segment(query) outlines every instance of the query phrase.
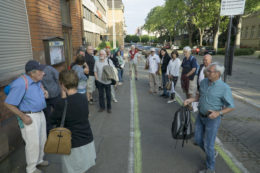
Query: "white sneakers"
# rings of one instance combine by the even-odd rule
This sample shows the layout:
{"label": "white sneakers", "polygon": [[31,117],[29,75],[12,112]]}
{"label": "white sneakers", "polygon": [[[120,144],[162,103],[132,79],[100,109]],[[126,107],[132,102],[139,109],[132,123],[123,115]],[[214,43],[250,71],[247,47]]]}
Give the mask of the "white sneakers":
{"label": "white sneakers", "polygon": [[44,161],[39,164],[36,166],[48,166],[49,164],[49,162],[48,161]]}
{"label": "white sneakers", "polygon": [[33,172],[34,173],[42,173],[42,171],[36,168]]}
{"label": "white sneakers", "polygon": [[117,103],[118,101],[115,99],[113,99],[113,102]]}
{"label": "white sneakers", "polygon": [[174,100],[169,100],[167,103],[169,104],[177,101],[173,99]]}

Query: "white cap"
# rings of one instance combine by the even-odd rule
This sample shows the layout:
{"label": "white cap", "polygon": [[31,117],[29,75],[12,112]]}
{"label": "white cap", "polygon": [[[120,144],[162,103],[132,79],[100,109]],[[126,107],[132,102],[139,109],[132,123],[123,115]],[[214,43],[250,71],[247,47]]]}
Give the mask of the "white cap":
{"label": "white cap", "polygon": [[155,48],[151,48],[150,50],[151,52],[155,52]]}

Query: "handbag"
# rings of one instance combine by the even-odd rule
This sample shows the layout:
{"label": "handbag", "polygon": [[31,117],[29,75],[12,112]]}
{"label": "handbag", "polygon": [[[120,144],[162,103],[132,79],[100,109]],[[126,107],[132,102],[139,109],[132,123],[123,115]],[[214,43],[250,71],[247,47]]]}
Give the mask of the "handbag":
{"label": "handbag", "polygon": [[172,81],[168,81],[166,84],[166,86],[165,86],[167,90],[171,90],[172,86]]}
{"label": "handbag", "polygon": [[145,64],[145,70],[148,70],[149,68],[149,61],[147,60]]}
{"label": "handbag", "polygon": [[61,122],[60,127],[55,128],[51,130],[50,130],[48,138],[45,144],[44,151],[45,153],[56,154],[64,154],[69,155],[71,151],[71,132],[69,129],[65,128],[64,129],[64,125],[67,109],[67,101],[65,98],[65,105]]}
{"label": "handbag", "polygon": [[[113,76],[114,77],[110,79],[111,81],[111,85],[116,85],[117,81],[120,81],[118,79],[118,75],[116,75],[117,69],[110,65],[109,60],[110,59],[107,59],[109,67],[110,66],[113,70],[113,74],[114,72]],[[116,80],[116,78],[117,78],[117,79]]]}

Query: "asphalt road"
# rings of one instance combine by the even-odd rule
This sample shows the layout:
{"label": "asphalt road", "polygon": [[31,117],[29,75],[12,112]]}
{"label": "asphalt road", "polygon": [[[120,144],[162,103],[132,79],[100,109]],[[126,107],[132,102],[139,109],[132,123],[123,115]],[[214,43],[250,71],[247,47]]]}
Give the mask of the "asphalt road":
{"label": "asphalt road", "polygon": [[[172,139],[170,131],[174,113],[180,105],[176,104],[166,104],[166,100],[158,95],[152,95],[148,93],[149,86],[148,83],[148,72],[143,70],[143,66],[139,66],[139,80],[135,82],[138,107],[138,113],[141,147],[141,155],[137,156],[141,158],[141,172],[146,173],[196,173],[200,169],[204,167],[205,155],[198,147],[193,145],[191,140],[182,149],[180,140],[177,144],[177,147],[175,148],[176,141]],[[98,114],[94,116],[91,122],[94,133],[97,150],[97,165],[88,172],[93,173],[127,173],[129,165],[129,139],[131,106],[130,97],[130,82],[127,75],[125,77],[125,81],[123,86],[118,89],[117,96],[119,103],[113,104],[112,115],[104,114]],[[224,162],[221,157],[217,157],[217,161],[216,168],[217,172],[227,173],[231,171]],[[126,75],[128,71],[124,71]],[[134,163],[140,165],[140,163]]]}
{"label": "asphalt road", "polygon": [[[246,98],[252,102],[260,106],[260,76],[259,78],[260,72],[260,59],[257,58],[252,56],[236,56],[235,58],[234,56],[232,75],[227,77],[227,83],[231,86],[233,93],[234,93]],[[222,64],[224,64],[224,56],[218,55],[213,55],[213,57],[212,61],[214,62],[218,62]],[[195,55],[201,65],[203,56],[199,56]]]}

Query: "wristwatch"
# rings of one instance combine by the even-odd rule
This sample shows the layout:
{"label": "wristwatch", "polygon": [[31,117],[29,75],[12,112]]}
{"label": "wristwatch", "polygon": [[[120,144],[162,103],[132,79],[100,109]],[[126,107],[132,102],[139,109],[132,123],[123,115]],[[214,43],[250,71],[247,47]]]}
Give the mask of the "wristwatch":
{"label": "wristwatch", "polygon": [[221,111],[219,111],[219,115],[222,116],[223,116],[223,112]]}

